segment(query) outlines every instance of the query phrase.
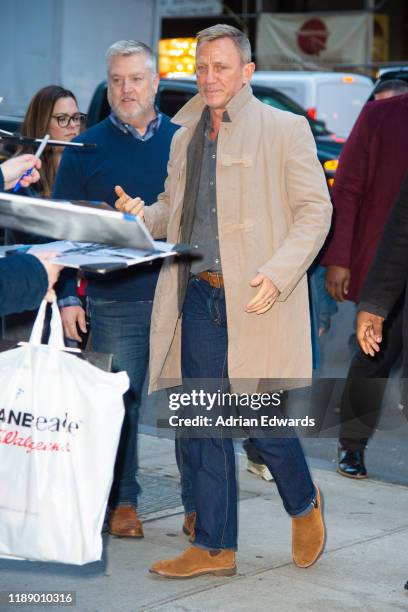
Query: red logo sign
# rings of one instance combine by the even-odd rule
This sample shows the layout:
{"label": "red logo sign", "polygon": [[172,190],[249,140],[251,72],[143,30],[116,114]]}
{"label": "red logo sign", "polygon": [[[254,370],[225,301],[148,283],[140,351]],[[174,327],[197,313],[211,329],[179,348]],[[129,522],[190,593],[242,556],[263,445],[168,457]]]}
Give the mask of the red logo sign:
{"label": "red logo sign", "polygon": [[317,56],[326,49],[326,43],[329,33],[324,22],[319,19],[313,18],[304,22],[297,34],[298,45],[304,54]]}

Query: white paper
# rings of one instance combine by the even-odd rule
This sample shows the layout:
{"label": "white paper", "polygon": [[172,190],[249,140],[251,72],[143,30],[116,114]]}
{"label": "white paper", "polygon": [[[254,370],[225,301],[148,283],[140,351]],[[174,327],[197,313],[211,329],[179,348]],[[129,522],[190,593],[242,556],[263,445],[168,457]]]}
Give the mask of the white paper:
{"label": "white paper", "polygon": [[42,251],[58,253],[58,256],[51,261],[63,266],[75,268],[97,264],[101,264],[101,272],[107,264],[121,264],[126,267],[148,262],[157,259],[174,255],[177,253],[173,249],[175,245],[168,243],[158,241],[154,241],[155,251],[147,250],[113,247],[92,243],[65,241],[56,241],[48,243],[34,246],[30,249],[29,253],[37,253]]}

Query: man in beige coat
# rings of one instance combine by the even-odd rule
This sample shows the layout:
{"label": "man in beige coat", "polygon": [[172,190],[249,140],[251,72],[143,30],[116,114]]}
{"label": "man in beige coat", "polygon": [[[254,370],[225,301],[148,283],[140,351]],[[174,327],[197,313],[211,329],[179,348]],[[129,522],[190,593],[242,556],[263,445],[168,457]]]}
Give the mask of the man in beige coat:
{"label": "man in beige coat", "polygon": [[[144,209],[138,198],[132,200],[118,188],[117,208],[143,216],[154,237],[167,236],[168,242],[188,242],[196,245],[203,256],[190,264],[164,261],[154,300],[151,333],[150,391],[182,383],[191,390],[193,380],[206,379],[213,390],[228,381],[233,390],[271,391],[275,379],[308,379],[311,375],[311,347],[306,272],[321,247],[330,226],[331,206],[322,170],[316,156],[315,144],[305,118],[277,110],[254,99],[249,83],[254,69],[248,37],[231,26],[217,25],[198,33],[196,62],[198,93],[172,120],[182,126],[173,137],[165,189],[156,204]],[[178,450],[184,478],[189,478],[196,516],[194,544],[178,557],[155,563],[150,571],[166,577],[188,578],[203,574],[228,575],[235,573],[235,550],[237,546],[237,501],[233,441],[222,436],[215,438],[207,436],[181,439]],[[298,438],[285,432],[285,437],[250,438],[273,475],[285,508],[293,520],[293,559],[298,566],[307,567],[316,561],[324,546],[324,528],[318,488],[314,486]]]}

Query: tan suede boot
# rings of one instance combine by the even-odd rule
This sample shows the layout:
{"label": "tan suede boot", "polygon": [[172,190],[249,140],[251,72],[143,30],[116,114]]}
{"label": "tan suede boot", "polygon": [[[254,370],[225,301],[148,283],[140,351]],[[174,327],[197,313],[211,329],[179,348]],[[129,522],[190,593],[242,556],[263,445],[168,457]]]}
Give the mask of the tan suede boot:
{"label": "tan suede boot", "polygon": [[184,516],[184,520],[182,530],[185,535],[189,536],[189,541],[193,542],[195,538],[196,512],[192,512],[190,513],[186,513]]}
{"label": "tan suede boot", "polygon": [[109,517],[109,533],[117,537],[124,537],[140,539],[144,537],[143,528],[141,521],[138,517],[136,509],[130,505],[123,505],[111,510]]}
{"label": "tan suede boot", "polygon": [[156,561],[149,571],[164,577],[177,579],[192,578],[203,575],[208,574],[219,576],[231,576],[236,573],[235,552],[229,549],[223,549],[216,553],[196,547],[190,547],[178,556],[172,559]]}
{"label": "tan suede boot", "polygon": [[303,517],[296,518],[292,518],[292,554],[294,562],[298,567],[305,568],[310,566],[316,562],[323,550],[325,542],[325,527],[323,517],[321,501],[321,496],[319,488],[315,485],[316,493],[316,507],[313,508],[310,513]]}

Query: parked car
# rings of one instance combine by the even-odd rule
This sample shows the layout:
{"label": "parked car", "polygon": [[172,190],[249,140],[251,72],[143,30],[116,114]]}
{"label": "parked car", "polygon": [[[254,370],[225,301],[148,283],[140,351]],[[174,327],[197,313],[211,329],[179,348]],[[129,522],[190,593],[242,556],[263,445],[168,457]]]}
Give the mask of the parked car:
{"label": "parked car", "polygon": [[[22,121],[22,117],[0,115],[0,130],[4,130],[8,132],[18,132]],[[15,148],[9,145],[6,141],[0,140],[0,163],[9,157],[15,150]]]}
{"label": "parked car", "polygon": [[284,93],[305,109],[311,118],[324,121],[329,130],[341,137],[347,138],[363,105],[367,100],[372,90],[373,84],[369,77],[347,73],[333,72],[312,72],[292,71],[288,72],[272,71],[258,71],[253,74],[252,83],[259,85],[269,86]]}
{"label": "parked car", "polygon": [[13,132],[18,131],[19,128],[21,124],[22,119],[21,117],[11,116],[0,115],[0,128],[7,131]]}
{"label": "parked car", "polygon": [[[273,88],[251,83],[254,95],[263,102],[279,109],[292,112],[306,117],[309,123],[316,142],[317,152],[318,157],[323,166],[330,185],[337,165],[337,160],[340,154],[344,140],[331,133],[326,127],[324,123],[311,118],[303,108],[283,93]],[[183,105],[191,99],[197,92],[195,79],[164,79],[160,81],[157,99],[158,106],[168,116],[173,117]],[[107,86],[105,80],[96,89],[90,104],[88,115],[88,127],[100,121],[110,113],[110,109],[107,99]]]}
{"label": "parked car", "polygon": [[374,95],[380,84],[382,84],[384,81],[397,79],[402,80],[408,83],[408,66],[396,66],[388,68],[383,68],[378,71],[376,80],[370,95],[369,100],[374,100]]}

